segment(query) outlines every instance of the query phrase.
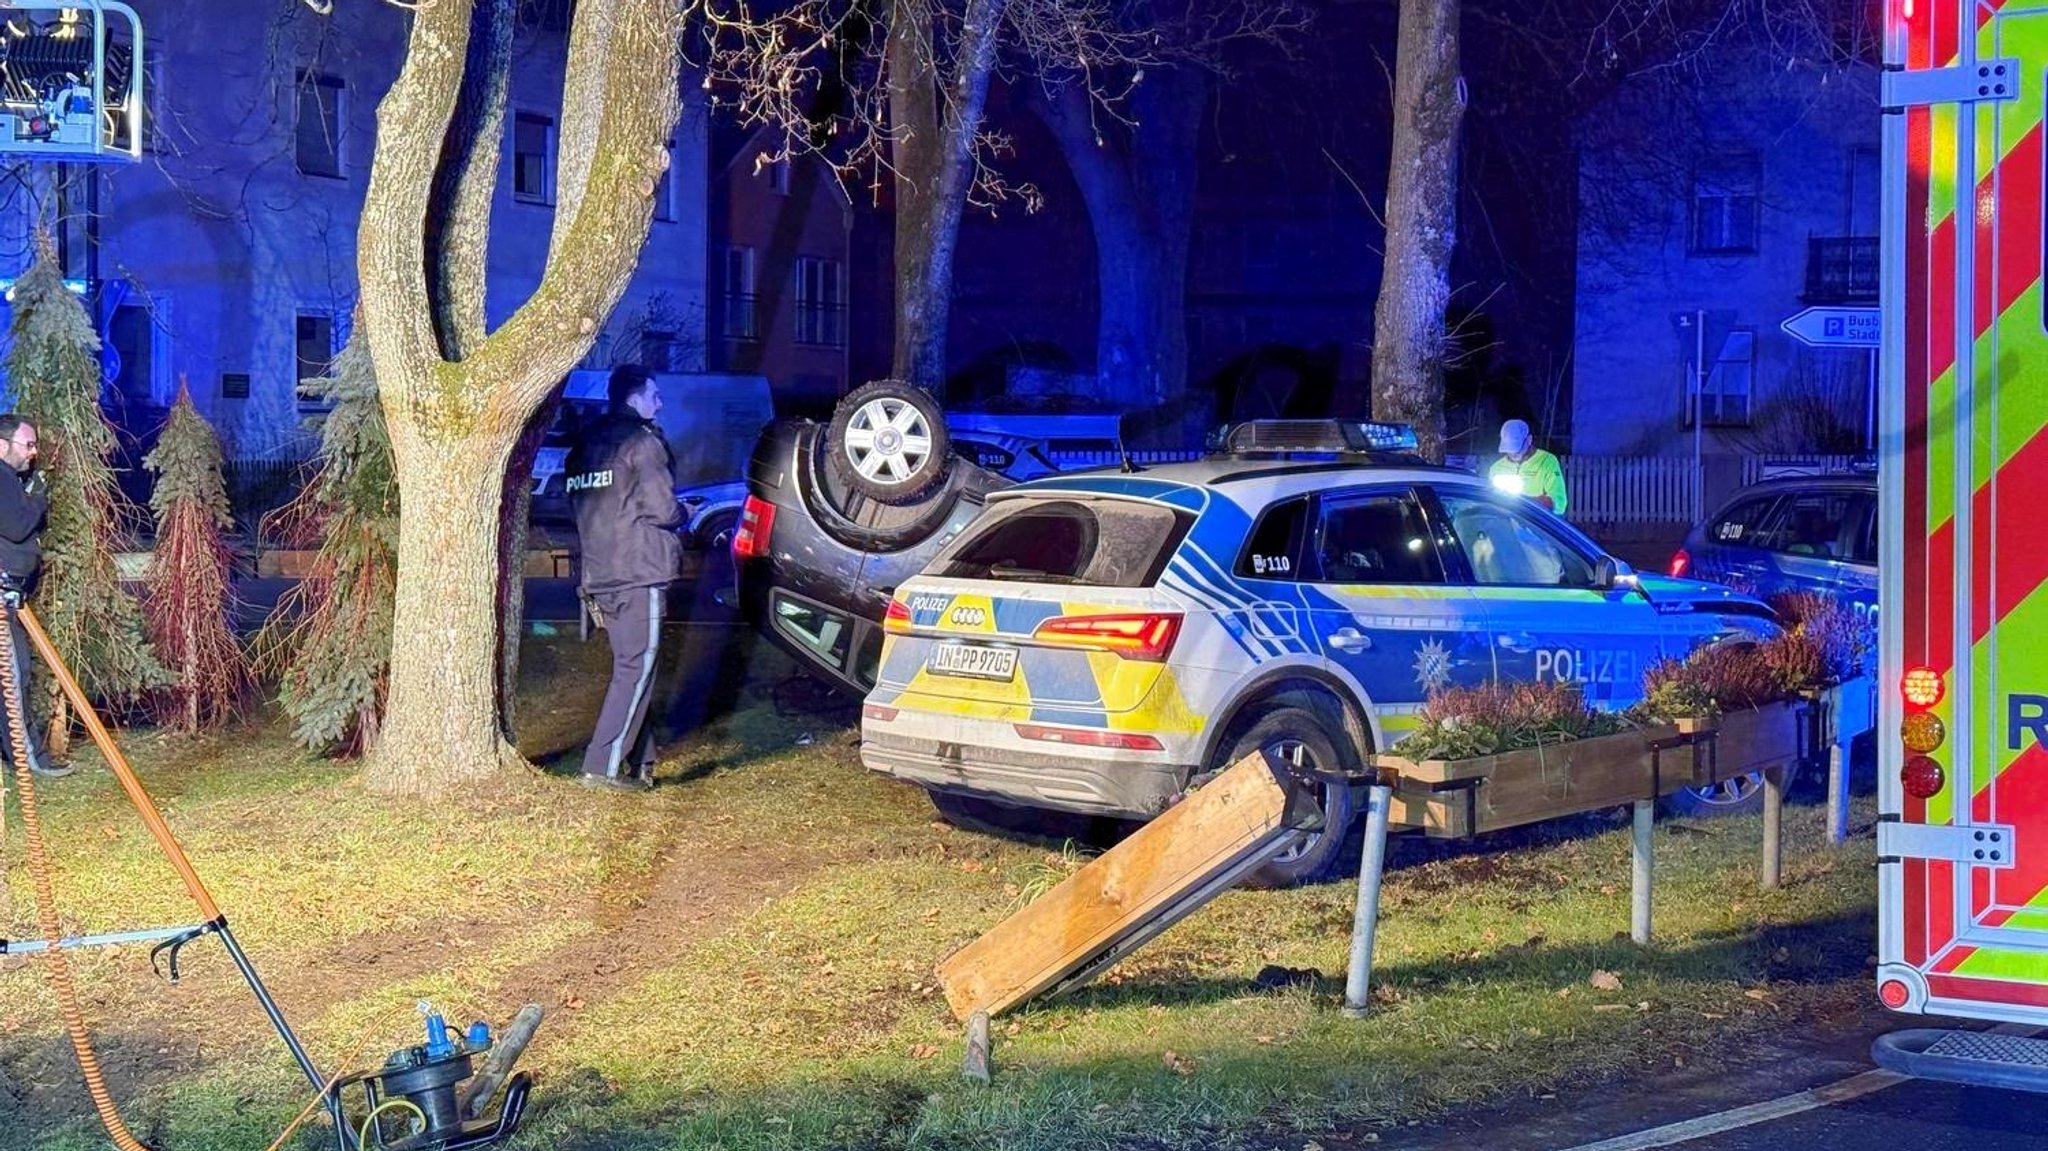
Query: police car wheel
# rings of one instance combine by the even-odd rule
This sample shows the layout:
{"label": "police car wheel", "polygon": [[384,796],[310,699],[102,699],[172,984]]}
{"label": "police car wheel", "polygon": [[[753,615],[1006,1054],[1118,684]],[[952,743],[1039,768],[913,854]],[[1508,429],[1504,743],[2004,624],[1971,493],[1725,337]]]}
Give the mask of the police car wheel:
{"label": "police car wheel", "polygon": [[[1355,757],[1344,754],[1333,731],[1342,729],[1315,709],[1294,706],[1278,706],[1265,711],[1231,743],[1218,767],[1226,767],[1261,749],[1295,765],[1305,777],[1320,773],[1346,772],[1356,767]],[[1295,843],[1268,861],[1245,882],[1252,887],[1283,888],[1333,877],[1347,859],[1343,847],[1356,812],[1355,794],[1348,784],[1319,779],[1312,783],[1314,801],[1323,813],[1324,828],[1301,835]]]}
{"label": "police car wheel", "polygon": [[1764,786],[1761,772],[1755,772],[1729,778],[1707,787],[1680,789],[1666,797],[1665,804],[1670,813],[1683,817],[1706,818],[1754,814],[1762,811]]}
{"label": "police car wheel", "polygon": [[826,451],[835,473],[859,494],[892,506],[911,504],[931,493],[945,479],[951,464],[950,436],[943,414],[934,396],[920,388],[902,381],[879,380],[855,389],[839,402],[827,430]]}

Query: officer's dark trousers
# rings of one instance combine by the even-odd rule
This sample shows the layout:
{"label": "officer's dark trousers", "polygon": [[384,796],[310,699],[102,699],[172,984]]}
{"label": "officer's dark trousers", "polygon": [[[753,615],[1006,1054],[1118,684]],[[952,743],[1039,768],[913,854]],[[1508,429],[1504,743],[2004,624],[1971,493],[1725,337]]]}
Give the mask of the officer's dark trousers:
{"label": "officer's dark trousers", "polygon": [[591,597],[600,614],[613,655],[612,677],[582,767],[584,774],[614,777],[641,773],[652,765],[654,748],[646,720],[654,685],[665,589],[656,587],[599,593]]}
{"label": "officer's dark trousers", "polygon": [[[28,752],[32,766],[39,769],[47,765],[47,755],[41,733],[38,717],[40,710],[33,688],[31,672],[34,660],[31,643],[15,609],[7,609],[6,613],[13,644],[14,679],[18,689],[23,721],[28,735]],[[4,705],[0,705],[0,757],[0,769],[11,776],[14,769],[12,729]]]}

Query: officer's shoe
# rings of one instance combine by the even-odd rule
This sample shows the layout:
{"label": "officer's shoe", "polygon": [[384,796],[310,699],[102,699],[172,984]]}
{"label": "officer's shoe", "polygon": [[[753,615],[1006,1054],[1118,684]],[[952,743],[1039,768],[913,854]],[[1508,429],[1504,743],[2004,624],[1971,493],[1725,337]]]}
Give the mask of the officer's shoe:
{"label": "officer's shoe", "polygon": [[41,760],[31,763],[31,771],[34,775],[45,778],[62,778],[74,774],[75,768],[68,763]]}
{"label": "officer's shoe", "polygon": [[652,785],[650,781],[631,776],[604,776],[584,773],[580,777],[580,782],[586,787],[627,792],[641,792],[650,789]]}

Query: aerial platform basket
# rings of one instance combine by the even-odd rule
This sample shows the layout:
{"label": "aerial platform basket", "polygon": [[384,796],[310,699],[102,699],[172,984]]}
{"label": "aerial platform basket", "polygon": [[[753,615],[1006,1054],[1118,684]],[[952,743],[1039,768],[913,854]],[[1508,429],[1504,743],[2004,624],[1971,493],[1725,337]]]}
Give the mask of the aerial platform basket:
{"label": "aerial platform basket", "polygon": [[77,162],[135,161],[141,155],[145,94],[144,32],[136,11],[117,0],[0,0],[0,155]]}

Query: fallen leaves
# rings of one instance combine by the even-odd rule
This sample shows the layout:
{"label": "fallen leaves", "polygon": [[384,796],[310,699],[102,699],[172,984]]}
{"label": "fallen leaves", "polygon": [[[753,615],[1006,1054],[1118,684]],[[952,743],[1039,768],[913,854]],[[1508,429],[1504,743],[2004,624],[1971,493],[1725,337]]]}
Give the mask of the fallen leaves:
{"label": "fallen leaves", "polygon": [[1601,969],[1593,972],[1589,980],[1590,985],[1597,990],[1608,991],[1619,991],[1623,985],[1618,975],[1611,971]]}
{"label": "fallen leaves", "polygon": [[1183,1076],[1191,1076],[1197,1070],[1195,1061],[1169,1050],[1164,1052],[1162,1060],[1164,1066],[1175,1074]]}

